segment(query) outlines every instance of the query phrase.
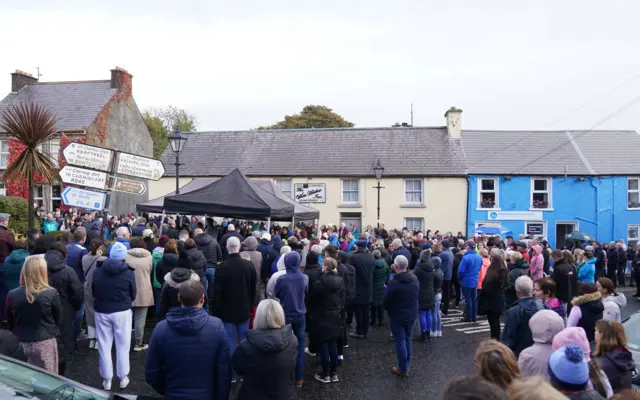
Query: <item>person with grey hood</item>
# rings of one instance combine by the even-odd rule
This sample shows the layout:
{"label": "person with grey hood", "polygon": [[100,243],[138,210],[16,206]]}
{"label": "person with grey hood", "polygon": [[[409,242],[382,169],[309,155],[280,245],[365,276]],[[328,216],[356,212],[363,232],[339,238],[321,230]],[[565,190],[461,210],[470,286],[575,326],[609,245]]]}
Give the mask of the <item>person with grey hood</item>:
{"label": "person with grey hood", "polygon": [[[250,262],[255,266],[256,272],[258,277],[262,276],[261,275],[262,263],[263,260],[261,252],[257,250],[258,244],[257,239],[253,236],[248,236],[245,240],[241,242],[241,257],[244,254],[249,257]],[[257,293],[259,297],[257,301],[264,299],[265,295],[265,286],[263,280],[257,279]]]}
{"label": "person with grey hood", "polygon": [[558,333],[564,329],[564,321],[555,311],[549,310],[540,310],[532,316],[529,321],[529,325],[534,343],[529,347],[525,348],[520,354],[518,358],[518,362],[522,377],[541,375],[547,379],[549,378],[548,371],[548,366],[549,356],[554,352],[552,344],[553,339]]}

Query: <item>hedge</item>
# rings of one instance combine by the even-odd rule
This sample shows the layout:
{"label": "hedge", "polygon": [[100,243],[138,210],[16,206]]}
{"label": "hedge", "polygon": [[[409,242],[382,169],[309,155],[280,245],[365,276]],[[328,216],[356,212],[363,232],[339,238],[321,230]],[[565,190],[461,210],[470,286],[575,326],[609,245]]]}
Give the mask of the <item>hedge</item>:
{"label": "hedge", "polygon": [[[20,197],[0,196],[0,213],[7,213],[11,215],[9,222],[9,230],[10,230],[17,234],[26,235],[28,228],[28,204],[26,199]],[[35,227],[39,229],[39,222],[36,218]]]}

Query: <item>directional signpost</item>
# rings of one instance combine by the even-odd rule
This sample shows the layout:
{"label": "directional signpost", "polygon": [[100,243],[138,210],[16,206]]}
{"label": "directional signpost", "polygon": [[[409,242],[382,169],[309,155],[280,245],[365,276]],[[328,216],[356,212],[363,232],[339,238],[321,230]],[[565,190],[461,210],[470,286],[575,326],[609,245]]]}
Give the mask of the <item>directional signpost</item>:
{"label": "directional signpost", "polygon": [[104,209],[106,204],[106,193],[82,189],[75,187],[68,186],[63,191],[61,195],[64,204],[75,207],[79,207],[87,209],[100,210]]}
{"label": "directional signpost", "polygon": [[144,194],[146,190],[146,186],[143,182],[119,177],[113,177],[113,185],[111,190],[119,192],[131,193],[138,194]]}
{"label": "directional signpost", "polygon": [[154,180],[158,180],[163,176],[165,171],[162,162],[159,160],[135,155],[127,153],[119,153],[115,170],[115,173],[147,179]]}
{"label": "directional signpost", "polygon": [[66,165],[59,172],[62,182],[64,183],[88,187],[102,190],[106,189],[108,175],[106,172],[102,172]]}
{"label": "directional signpost", "polygon": [[68,164],[76,166],[84,167],[107,172],[110,171],[112,159],[114,154],[114,150],[73,142],[63,149],[63,155]]}

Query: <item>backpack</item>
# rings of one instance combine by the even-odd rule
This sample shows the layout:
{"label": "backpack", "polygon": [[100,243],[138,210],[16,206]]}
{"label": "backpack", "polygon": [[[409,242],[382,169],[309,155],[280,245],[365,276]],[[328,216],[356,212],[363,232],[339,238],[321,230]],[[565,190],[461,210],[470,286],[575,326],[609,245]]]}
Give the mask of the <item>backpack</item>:
{"label": "backpack", "polygon": [[347,303],[352,302],[356,297],[356,279],[355,268],[348,264],[343,264],[346,268],[346,272],[343,277],[345,289],[345,295]]}

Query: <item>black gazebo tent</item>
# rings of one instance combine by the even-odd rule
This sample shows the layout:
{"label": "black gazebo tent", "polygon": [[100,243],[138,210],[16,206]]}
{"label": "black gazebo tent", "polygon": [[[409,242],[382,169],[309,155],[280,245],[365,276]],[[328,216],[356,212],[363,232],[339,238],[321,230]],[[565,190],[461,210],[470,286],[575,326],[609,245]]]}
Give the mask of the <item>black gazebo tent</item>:
{"label": "black gazebo tent", "polygon": [[[175,196],[175,191],[170,193],[147,201],[136,205],[136,211],[138,212],[159,213],[168,212],[172,213],[173,211],[164,209],[164,198],[170,196]],[[180,188],[181,195],[201,188],[218,180],[218,178],[196,178],[191,181]]]}
{"label": "black gazebo tent", "polygon": [[174,196],[168,196],[164,198],[164,209],[173,212],[183,214],[196,214],[222,216],[233,218],[248,219],[268,219],[282,221],[290,221],[294,216],[294,205],[277,197],[261,188],[243,175],[238,169],[234,169],[230,174],[206,186],[187,193]]}

